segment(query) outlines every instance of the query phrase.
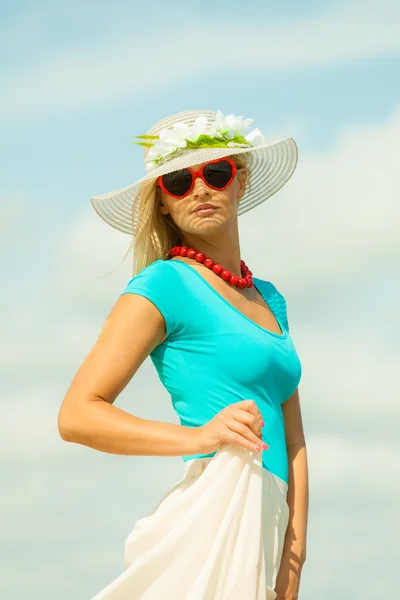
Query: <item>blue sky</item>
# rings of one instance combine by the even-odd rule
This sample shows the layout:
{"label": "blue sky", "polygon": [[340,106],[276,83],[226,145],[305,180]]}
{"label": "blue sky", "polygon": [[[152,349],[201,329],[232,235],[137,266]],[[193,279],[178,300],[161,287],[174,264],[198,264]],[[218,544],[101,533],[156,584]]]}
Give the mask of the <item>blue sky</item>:
{"label": "blue sky", "polygon": [[[131,239],[104,224],[90,206],[89,197],[127,186],[144,174],[141,149],[130,144],[131,139],[168,114],[196,107],[245,115],[270,138],[294,137],[299,147],[299,162],[293,178],[277,195],[239,219],[243,256],[257,276],[273,281],[286,297],[293,338],[304,367],[300,390],[310,464],[311,496],[308,562],[304,569],[303,593],[309,600],[342,597],[370,599],[391,593],[395,573],[389,552],[400,491],[393,477],[398,453],[398,393],[394,391],[394,373],[399,363],[399,206],[398,147],[400,136],[400,7],[395,1],[301,2],[252,2],[249,10],[243,2],[132,3],[72,2],[65,4],[21,2],[0,6],[0,139],[3,272],[1,366],[5,427],[1,437],[1,466],[8,482],[0,506],[7,518],[0,548],[3,570],[0,579],[1,596],[16,600],[29,593],[44,599],[90,598],[123,570],[123,543],[135,520],[143,516],[181,475],[181,458],[115,457],[62,442],[55,431],[58,408],[74,374],[96,340],[105,319],[131,275],[130,257],[109,277],[101,278],[120,263]],[[149,360],[144,363],[116,404],[141,417],[177,422],[164,389],[159,385]]]}
{"label": "blue sky", "polygon": [[[345,3],[307,3],[297,6],[293,4],[255,3],[251,13],[245,14],[240,3],[197,3],[174,4],[173,16],[169,6],[159,4],[150,16],[146,8],[118,2],[112,6],[90,3],[83,6],[73,2],[61,8],[50,3],[18,4],[7,8],[2,17],[2,75],[4,95],[0,100],[2,133],[0,152],[4,197],[18,193],[27,198],[23,208],[27,223],[39,215],[46,239],[53,222],[73,220],[92,195],[127,185],[143,174],[139,149],[129,144],[133,136],[144,131],[162,115],[196,106],[251,116],[264,132],[272,131],[283,138],[294,134],[302,152],[327,151],[346,127],[366,123],[378,123],[394,110],[399,96],[398,55],[395,50],[396,31],[392,34],[389,7],[383,33],[377,29],[373,5],[361,13]],[[340,40],[345,23],[359,25],[363,21],[371,29],[369,39],[363,31]],[[43,247],[38,245],[35,265],[44,265]],[[18,223],[21,234],[28,238],[29,231]],[[181,48],[190,49],[181,63]]]}

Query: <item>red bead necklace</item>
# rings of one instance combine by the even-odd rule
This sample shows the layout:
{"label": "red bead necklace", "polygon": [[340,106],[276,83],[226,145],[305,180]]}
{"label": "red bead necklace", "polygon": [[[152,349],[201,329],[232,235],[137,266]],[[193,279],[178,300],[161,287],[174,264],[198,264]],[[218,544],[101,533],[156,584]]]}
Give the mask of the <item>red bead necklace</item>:
{"label": "red bead necklace", "polygon": [[240,288],[253,287],[252,275],[252,271],[250,271],[243,260],[241,260],[241,271],[242,277],[238,277],[237,275],[232,275],[230,271],[226,269],[224,269],[222,265],[218,263],[214,263],[213,259],[206,257],[204,253],[198,252],[192,248],[189,248],[185,246],[175,246],[169,251],[168,256],[170,258],[174,256],[180,256],[194,259],[198,262],[203,264],[233,286]]}

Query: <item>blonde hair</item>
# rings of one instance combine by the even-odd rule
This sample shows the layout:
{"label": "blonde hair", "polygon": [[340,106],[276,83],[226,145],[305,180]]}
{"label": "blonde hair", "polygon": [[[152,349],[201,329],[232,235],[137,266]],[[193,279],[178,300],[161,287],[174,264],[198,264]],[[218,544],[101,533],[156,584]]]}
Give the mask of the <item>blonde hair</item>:
{"label": "blonde hair", "polygon": [[[130,250],[133,250],[133,264],[132,277],[136,276],[142,269],[159,259],[167,260],[169,250],[176,245],[182,245],[181,232],[173,220],[170,214],[162,215],[159,209],[161,202],[161,189],[154,181],[153,185],[148,185],[140,190],[136,201],[140,203],[137,219],[137,225],[135,235],[122,261],[123,262]],[[245,153],[231,156],[237,165],[238,174],[245,179],[246,187],[250,185],[250,171]]]}

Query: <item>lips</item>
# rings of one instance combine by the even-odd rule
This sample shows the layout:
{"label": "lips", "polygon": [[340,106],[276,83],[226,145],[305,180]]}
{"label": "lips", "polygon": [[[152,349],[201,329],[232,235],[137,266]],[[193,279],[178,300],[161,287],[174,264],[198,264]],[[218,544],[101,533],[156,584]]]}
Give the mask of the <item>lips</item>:
{"label": "lips", "polygon": [[212,204],[207,203],[205,204],[201,204],[196,207],[192,212],[197,212],[198,210],[210,208],[215,208],[213,209],[219,208]]}

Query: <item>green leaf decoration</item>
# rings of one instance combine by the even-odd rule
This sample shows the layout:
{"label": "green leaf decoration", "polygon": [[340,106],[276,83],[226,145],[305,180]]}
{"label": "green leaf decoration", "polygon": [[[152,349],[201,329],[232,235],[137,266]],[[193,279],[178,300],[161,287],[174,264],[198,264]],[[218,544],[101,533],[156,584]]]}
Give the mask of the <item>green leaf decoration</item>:
{"label": "green leaf decoration", "polygon": [[186,147],[190,149],[202,148],[221,147],[228,147],[229,143],[233,142],[239,144],[251,146],[251,144],[245,137],[240,135],[236,135],[232,138],[227,138],[220,136],[216,136],[212,137],[206,134],[202,134],[194,141],[186,140]]}
{"label": "green leaf decoration", "polygon": [[[238,147],[253,146],[243,135],[234,134],[233,137],[227,137],[227,132],[219,132],[221,134],[213,136],[205,134],[201,134],[196,140],[185,140],[187,146],[183,147],[177,147],[172,151],[154,158],[151,162],[157,166],[174,158],[183,154],[186,150],[204,148],[213,148],[217,147],[221,148],[232,147],[236,144]],[[159,136],[147,135],[141,135],[139,136],[134,136],[135,138],[146,141],[134,142],[129,142],[131,143],[145,147],[153,147],[155,144],[150,141],[160,139]],[[233,146],[228,145],[233,143]]]}
{"label": "green leaf decoration", "polygon": [[150,139],[152,140],[159,139],[159,136],[157,135],[140,135],[138,136],[133,136],[133,137],[141,139]]}
{"label": "green leaf decoration", "polygon": [[233,141],[236,143],[240,143],[248,145],[252,145],[251,144],[244,136],[236,135],[235,135],[232,141]]}
{"label": "green leaf decoration", "polygon": [[144,142],[129,142],[132,144],[141,145],[139,146],[147,147],[151,147],[155,144]]}

